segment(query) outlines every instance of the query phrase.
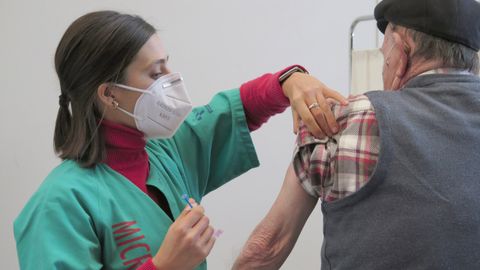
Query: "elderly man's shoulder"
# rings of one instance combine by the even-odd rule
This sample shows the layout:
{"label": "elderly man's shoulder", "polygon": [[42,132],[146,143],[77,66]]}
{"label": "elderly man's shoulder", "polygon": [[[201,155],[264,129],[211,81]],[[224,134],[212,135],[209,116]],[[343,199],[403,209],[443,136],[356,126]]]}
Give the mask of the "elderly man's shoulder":
{"label": "elderly man's shoulder", "polygon": [[363,94],[359,95],[353,95],[348,97],[348,105],[343,105],[338,103],[333,105],[332,109],[337,119],[337,121],[341,121],[343,119],[348,118],[353,114],[365,114],[374,113],[374,108],[367,95]]}

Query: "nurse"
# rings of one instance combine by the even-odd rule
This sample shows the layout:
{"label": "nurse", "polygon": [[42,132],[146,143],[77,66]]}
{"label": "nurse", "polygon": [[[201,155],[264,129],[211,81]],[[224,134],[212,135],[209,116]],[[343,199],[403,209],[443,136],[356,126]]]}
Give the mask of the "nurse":
{"label": "nurse", "polygon": [[[111,11],[100,11],[84,15],[71,24],[60,41],[55,56],[55,66],[59,78],[61,92],[54,136],[55,151],[63,162],[50,173],[13,223],[21,269],[206,269],[205,259],[215,243],[214,230],[199,204],[203,196],[248,170],[259,165],[249,132],[259,128],[270,116],[283,111],[291,104],[300,117],[310,125],[311,130],[321,136],[322,128],[327,135],[335,132],[336,124],[324,99],[331,98],[344,102],[340,95],[322,85],[297,65],[274,74],[268,74],[244,84],[240,88],[218,93],[208,105],[193,109],[182,77],[179,73],[171,73],[167,66],[168,56],[155,29],[141,18]],[[182,197],[183,193],[190,196],[189,205]]]}

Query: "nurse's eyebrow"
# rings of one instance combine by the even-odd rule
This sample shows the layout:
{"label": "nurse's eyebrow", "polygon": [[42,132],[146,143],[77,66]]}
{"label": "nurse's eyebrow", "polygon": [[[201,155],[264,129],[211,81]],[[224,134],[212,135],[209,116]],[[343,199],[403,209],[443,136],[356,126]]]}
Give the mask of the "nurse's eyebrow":
{"label": "nurse's eyebrow", "polygon": [[168,55],[166,58],[163,58],[155,60],[145,65],[142,69],[143,70],[148,70],[158,65],[162,66],[166,66],[166,64],[168,61],[168,57],[169,59]]}
{"label": "nurse's eyebrow", "polygon": [[152,65],[155,64],[165,64],[168,60],[168,58],[164,59],[166,58],[161,58],[163,59],[159,59],[153,62]]}
{"label": "nurse's eyebrow", "polygon": [[156,65],[164,65],[168,62],[169,56],[165,57],[167,58],[163,58],[156,60],[149,65],[149,66]]}

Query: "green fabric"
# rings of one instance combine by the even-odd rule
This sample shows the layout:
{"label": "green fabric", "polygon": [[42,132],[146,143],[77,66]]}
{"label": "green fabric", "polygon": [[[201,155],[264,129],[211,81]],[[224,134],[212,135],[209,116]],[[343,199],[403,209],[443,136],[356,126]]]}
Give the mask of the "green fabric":
{"label": "green fabric", "polygon": [[[143,261],[156,254],[172,221],[150,198],[127,179],[104,164],[99,165],[92,169],[82,169],[74,161],[65,161],[52,171],[24,208],[14,223],[14,230],[21,269],[134,269]],[[172,139],[148,141],[146,147],[150,162],[150,173],[147,183],[156,187],[165,194],[174,217],[178,216],[186,204],[180,196],[185,193],[199,201],[206,194],[259,164],[246,122],[238,89],[218,93],[208,105],[194,109]],[[206,269],[205,262],[196,269]]]}

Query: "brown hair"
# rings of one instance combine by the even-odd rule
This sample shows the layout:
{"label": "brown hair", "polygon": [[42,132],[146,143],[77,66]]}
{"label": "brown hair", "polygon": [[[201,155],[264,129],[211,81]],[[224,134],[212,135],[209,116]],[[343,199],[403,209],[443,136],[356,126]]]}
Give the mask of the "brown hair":
{"label": "brown hair", "polygon": [[[452,42],[414,30],[409,28],[405,28],[405,33],[411,37],[416,46],[415,52],[412,57],[413,59],[417,58],[428,60],[437,60],[444,65],[445,68],[456,68],[465,70],[478,75],[480,67],[479,61],[479,57],[476,51],[461,44]],[[398,27],[392,23],[392,30],[396,31]]]}
{"label": "brown hair", "polygon": [[152,26],[139,17],[120,13],[113,11],[99,11],[86,14],[73,22],[65,32],[57,48],[55,56],[55,67],[61,85],[60,106],[57,117],[54,135],[54,150],[61,159],[71,159],[76,161],[83,167],[92,167],[104,160],[106,155],[106,149],[104,139],[101,132],[97,132],[99,122],[103,116],[98,107],[96,94],[98,88],[102,83],[111,82],[123,83],[126,67],[130,64],[140,49],[156,31]]}

